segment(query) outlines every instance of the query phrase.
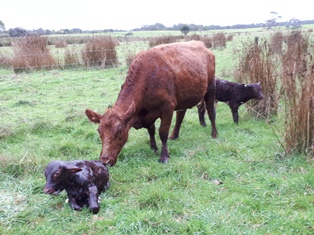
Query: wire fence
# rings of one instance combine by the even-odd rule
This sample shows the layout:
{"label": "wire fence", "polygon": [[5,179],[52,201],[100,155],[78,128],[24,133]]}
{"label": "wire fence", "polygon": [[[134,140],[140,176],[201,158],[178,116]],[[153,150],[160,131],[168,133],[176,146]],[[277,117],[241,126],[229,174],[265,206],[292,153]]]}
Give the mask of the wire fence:
{"label": "wire fence", "polygon": [[[0,48],[0,67],[14,69],[15,73],[36,70],[50,71],[42,74],[40,79],[27,74],[22,74],[16,77],[9,75],[0,75],[1,84],[0,105],[0,110],[2,115],[0,115],[0,138],[14,132],[18,129],[23,128],[29,128],[34,129],[44,127],[49,129],[49,125],[58,125],[58,122],[63,121],[70,122],[85,115],[83,112],[86,108],[94,108],[100,111],[104,110],[106,106],[114,103],[125,77],[128,65],[137,53],[150,48],[150,42],[142,39],[138,41],[134,40],[120,42],[116,44],[114,49],[98,49],[86,50],[85,44],[77,45],[68,45],[62,48],[51,47],[49,51],[33,53],[26,53],[20,52],[17,57],[26,62],[23,66],[18,66],[14,67],[14,62],[17,58],[14,49],[10,48]],[[247,43],[252,44],[261,42],[261,36],[258,40],[254,35],[249,35],[236,42],[227,41],[219,47],[221,41],[211,39],[212,47],[214,54],[218,55],[216,61],[218,76],[225,75],[229,77],[233,75],[235,66],[238,62],[239,57],[237,55]],[[280,38],[270,42],[277,47],[280,46],[281,50],[275,49],[270,46],[274,53],[282,53],[285,49],[288,43],[287,38]],[[86,53],[96,54],[101,56],[88,61],[83,58]],[[116,69],[113,76],[110,71],[102,72],[97,69],[103,69],[108,67]],[[73,69],[81,70],[86,68],[86,74],[78,73],[72,74]],[[49,64],[40,64],[48,57],[54,58]],[[116,54],[115,58],[108,58],[108,54]],[[64,69],[64,72],[58,72],[58,69]],[[58,83],[57,88],[51,84]],[[67,74],[66,68],[71,68]],[[27,63],[35,60],[34,64]]]}

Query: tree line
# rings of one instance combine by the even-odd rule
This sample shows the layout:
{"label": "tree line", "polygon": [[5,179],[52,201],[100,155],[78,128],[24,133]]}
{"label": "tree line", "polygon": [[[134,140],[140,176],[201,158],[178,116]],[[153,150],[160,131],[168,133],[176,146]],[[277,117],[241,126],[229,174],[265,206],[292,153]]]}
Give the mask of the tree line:
{"label": "tree line", "polygon": [[[186,24],[181,23],[168,27],[160,23],[156,23],[152,25],[143,25],[142,27],[133,29],[130,31],[141,31],[164,30],[178,30],[182,32],[191,31],[199,31],[199,32],[207,30],[237,29],[254,28],[261,27],[265,28],[270,29],[276,26],[281,26],[294,29],[299,28],[304,24],[314,24],[314,20],[304,20],[292,19],[288,21],[284,22],[278,22],[278,18],[274,17],[274,18],[268,20],[264,23],[238,24],[225,26],[215,25],[208,25]],[[79,28],[68,29],[54,30],[45,30],[41,28],[32,30],[27,30],[20,27],[11,28],[6,32],[4,23],[0,20],[0,32],[8,33],[10,37],[18,37],[30,35],[41,35],[64,34],[75,34],[92,33],[115,32],[125,32],[126,30],[113,29],[91,30],[83,30]]]}

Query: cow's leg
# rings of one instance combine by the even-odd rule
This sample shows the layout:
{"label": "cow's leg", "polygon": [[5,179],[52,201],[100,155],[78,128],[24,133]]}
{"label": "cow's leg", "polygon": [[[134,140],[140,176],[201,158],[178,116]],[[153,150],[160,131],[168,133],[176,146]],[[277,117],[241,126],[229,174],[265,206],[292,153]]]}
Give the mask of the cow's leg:
{"label": "cow's leg", "polygon": [[212,128],[212,132],[211,134],[213,138],[216,138],[218,134],[216,127],[215,121],[216,117],[215,104],[215,97],[216,93],[215,82],[212,83],[212,84],[208,86],[208,89],[206,94],[205,95],[204,99],[206,106],[207,111],[211,124]]}
{"label": "cow's leg", "polygon": [[93,214],[97,214],[99,212],[99,208],[98,197],[99,197],[98,190],[96,186],[92,186],[88,188],[89,192],[89,208],[92,213],[93,211]]}
{"label": "cow's leg", "polygon": [[159,130],[159,134],[162,144],[162,146],[160,160],[161,163],[168,163],[169,161],[169,155],[167,145],[168,136],[174,110],[174,106],[172,107],[168,107],[168,108],[163,110],[161,116],[161,121]]}
{"label": "cow's leg", "polygon": [[155,137],[155,124],[153,124],[148,128],[147,129],[149,134],[150,140],[150,146],[154,151],[155,153],[158,150]]}
{"label": "cow's leg", "polygon": [[233,119],[234,123],[238,124],[239,117],[238,112],[239,105],[234,103],[229,103],[229,106],[232,112]]}
{"label": "cow's leg", "polygon": [[199,120],[200,124],[205,127],[206,126],[205,117],[204,119],[205,115],[205,104],[203,99],[197,106],[198,110]]}
{"label": "cow's leg", "polygon": [[187,110],[178,110],[180,111],[176,111],[176,119],[175,126],[173,130],[171,135],[170,135],[169,139],[173,140],[178,138],[179,137],[179,133],[181,125],[185,115],[186,111]]}
{"label": "cow's leg", "polygon": [[79,210],[78,211],[82,210],[82,207],[77,204],[74,196],[71,192],[68,192],[67,194],[68,196],[70,207],[75,210]]}

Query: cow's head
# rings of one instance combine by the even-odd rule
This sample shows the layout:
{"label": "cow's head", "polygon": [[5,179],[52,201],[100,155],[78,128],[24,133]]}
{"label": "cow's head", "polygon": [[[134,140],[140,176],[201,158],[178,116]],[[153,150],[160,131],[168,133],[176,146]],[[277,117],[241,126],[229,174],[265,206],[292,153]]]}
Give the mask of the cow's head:
{"label": "cow's head", "polygon": [[100,159],[105,165],[114,166],[116,163],[118,155],[127,141],[128,139],[128,132],[132,125],[130,122],[135,112],[135,106],[133,102],[126,112],[121,111],[114,108],[110,108],[102,115],[98,113],[88,109],[85,112],[90,121],[94,123],[99,124],[98,128],[98,132],[100,136],[102,143],[102,149],[100,155]]}

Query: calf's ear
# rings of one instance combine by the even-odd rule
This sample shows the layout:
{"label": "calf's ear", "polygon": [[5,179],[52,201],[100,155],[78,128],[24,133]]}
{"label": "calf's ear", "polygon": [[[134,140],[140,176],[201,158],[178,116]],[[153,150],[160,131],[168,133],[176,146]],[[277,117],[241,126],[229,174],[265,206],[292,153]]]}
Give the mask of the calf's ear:
{"label": "calf's ear", "polygon": [[91,122],[99,124],[100,123],[100,119],[101,115],[100,114],[95,112],[92,110],[86,109],[85,112],[86,116],[88,117]]}
{"label": "calf's ear", "polygon": [[82,171],[82,169],[78,167],[74,166],[66,166],[66,170],[70,173],[74,174],[80,171]]}

